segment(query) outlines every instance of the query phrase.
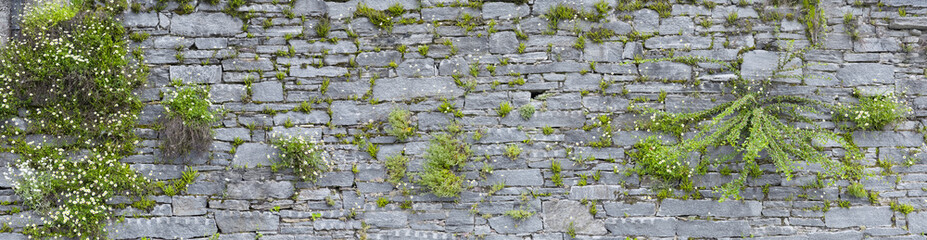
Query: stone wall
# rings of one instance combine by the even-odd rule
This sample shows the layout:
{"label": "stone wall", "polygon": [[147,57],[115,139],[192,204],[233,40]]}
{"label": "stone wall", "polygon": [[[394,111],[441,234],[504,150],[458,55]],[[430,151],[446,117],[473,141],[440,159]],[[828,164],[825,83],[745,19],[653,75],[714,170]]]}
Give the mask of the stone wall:
{"label": "stone wall", "polygon": [[[413,20],[387,31],[375,26],[365,17],[352,18],[359,1],[292,0],[250,0],[237,10],[253,13],[248,23],[221,12],[227,1],[215,6],[199,1],[193,14],[176,14],[177,2],[158,12],[125,13],[124,22],[131,31],[151,33],[150,39],[134,44],[143,48],[152,71],[147,84],[136,93],[147,103],[139,118],[139,154],[123,160],[154,180],[176,179],[188,165],[201,174],[181,195],[152,197],[158,204],[150,211],[128,208],[119,212],[127,220],[112,225],[110,237],[117,239],[206,239],[218,233],[219,239],[538,239],[567,239],[570,222],[579,239],[763,238],[768,239],[924,239],[927,227],[927,163],[923,154],[927,91],[924,50],[927,45],[927,0],[822,0],[828,26],[820,47],[805,54],[803,74],[822,77],[779,83],[773,92],[799,95],[832,103],[853,103],[855,89],[864,94],[896,93],[913,111],[907,119],[877,131],[857,131],[852,137],[865,153],[866,172],[877,173],[862,183],[881,195],[876,203],[846,194],[847,181],[821,188],[809,188],[820,168],[808,168],[789,181],[776,174],[772,165],[763,165],[764,175],[747,183],[743,201],[718,201],[711,189],[734,178],[716,168],[694,180],[705,199],[655,198],[660,183],[628,172],[633,167],[626,152],[648,132],[635,130],[628,104],[642,98],[648,106],[678,112],[705,109],[732,98],[722,93],[733,74],[720,70],[718,64],[664,62],[624,64],[633,59],[675,56],[700,56],[734,63],[742,58],[741,70],[746,77],[763,76],[791,40],[796,47],[809,46],[805,22],[799,19],[763,20],[761,16],[777,11],[799,17],[800,6],[771,6],[772,0],[718,1],[711,10],[699,1],[674,1],[667,17],[647,8],[630,12],[611,10],[601,22],[563,21],[554,35],[545,34],[549,22],[540,16],[560,0],[528,0],[528,5],[489,0],[477,9],[447,0],[366,0],[369,8],[385,9],[397,2],[408,10],[402,17]],[[181,161],[161,159],[153,123],[165,111],[159,103],[173,79],[210,85],[214,107],[228,110],[215,128],[211,153]],[[386,182],[385,159],[400,153],[410,157],[409,173],[420,172],[429,138],[457,122],[476,154],[463,171],[470,187],[457,198],[438,198],[414,184],[398,186]],[[323,139],[336,169],[315,182],[298,181],[289,170],[271,171],[273,148],[267,143],[271,136],[286,134]],[[411,110],[420,131],[406,142],[364,127],[384,121],[394,107]],[[607,27],[621,36],[655,32],[655,36],[623,42],[616,36],[598,45],[588,40],[583,51],[574,47],[576,32]],[[586,146],[603,136],[601,127],[585,131],[601,114],[615,118],[612,147],[594,148]],[[324,16],[330,18],[335,43],[318,41],[314,28]],[[34,216],[26,212],[0,216],[0,220],[19,230]],[[373,135],[368,141],[380,147],[375,157],[350,141],[366,131]],[[6,213],[18,205],[8,180],[3,180],[0,198],[15,204],[0,206]],[[551,161],[562,163],[563,188],[552,183]],[[529,103],[539,109],[530,120],[521,119],[516,109]],[[482,20],[469,32],[457,22],[465,14]],[[536,213],[522,221],[513,220],[505,211],[523,209]],[[592,11],[594,0],[564,0],[564,4]],[[436,110],[446,100],[463,113],[459,117]],[[907,215],[890,209],[890,203],[910,204],[917,210]],[[516,110],[502,118],[494,110],[503,102],[510,102]],[[525,151],[514,159],[502,155],[511,143]],[[311,113],[290,111],[303,102],[313,102]],[[896,162],[885,176],[875,162]],[[489,175],[479,175],[484,161],[495,169]],[[2,239],[25,238],[17,233],[0,233]],[[489,196],[492,185],[501,182],[506,186]],[[836,206],[836,200],[849,201],[849,209]],[[152,9],[158,1],[144,1],[141,6]],[[384,207],[377,206],[379,198],[391,200]],[[848,32],[848,23],[856,27],[856,37]],[[419,54],[419,46],[429,46],[427,54]],[[553,134],[542,133],[545,126],[553,127]],[[469,137],[477,131],[483,136],[477,140]],[[914,165],[899,164],[914,157]],[[234,148],[236,137],[245,142]],[[411,209],[400,208],[411,200]]]}

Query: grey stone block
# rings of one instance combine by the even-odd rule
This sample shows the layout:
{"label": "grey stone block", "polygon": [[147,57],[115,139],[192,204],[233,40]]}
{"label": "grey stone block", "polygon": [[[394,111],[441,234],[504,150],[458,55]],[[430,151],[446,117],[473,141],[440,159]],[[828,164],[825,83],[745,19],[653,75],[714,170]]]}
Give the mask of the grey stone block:
{"label": "grey stone block", "polygon": [[297,0],[293,6],[292,12],[298,16],[320,16],[324,15],[328,13],[328,7],[325,1],[321,0]]}
{"label": "grey stone block", "polygon": [[302,66],[294,65],[289,68],[290,70],[289,75],[295,77],[311,78],[318,77],[337,77],[344,76],[347,72],[346,68],[326,66],[320,68],[316,68],[311,66],[307,66],[306,68],[302,68]]}
{"label": "grey stone block", "polygon": [[225,36],[232,36],[241,33],[243,23],[240,19],[221,13],[215,13],[196,12],[186,15],[175,15],[171,20],[171,34],[192,37]]}
{"label": "grey stone block", "polygon": [[619,42],[605,42],[601,44],[592,43],[588,44],[583,52],[583,60],[587,61],[604,62],[621,62],[622,58],[621,56],[624,51],[623,47],[623,43]]}
{"label": "grey stone block", "polygon": [[674,218],[666,218],[647,217],[643,218],[609,218],[605,220],[605,227],[610,233],[610,235],[627,236],[667,237],[671,237],[676,235],[676,228],[677,220]]}
{"label": "grey stone block", "polygon": [[517,38],[515,33],[510,31],[505,31],[492,34],[489,39],[490,48],[490,52],[496,54],[511,54],[516,52],[519,46],[519,42]]}
{"label": "grey stone block", "polygon": [[749,217],[760,216],[763,207],[761,203],[757,201],[730,201],[720,202],[713,200],[689,200],[665,199],[661,204],[656,216],[685,216],[689,215],[700,216],[727,217]]}
{"label": "grey stone block", "polygon": [[570,199],[578,200],[583,199],[593,200],[606,199],[614,199],[619,190],[618,186],[610,185],[592,185],[588,186],[570,186]]}
{"label": "grey stone block", "polygon": [[502,182],[507,186],[543,186],[544,180],[539,169],[520,169],[518,170],[496,170],[485,180],[485,184],[491,185]]}
{"label": "grey stone block", "polygon": [[249,212],[227,211],[217,211],[215,214],[216,223],[219,229],[223,233],[249,232],[252,231],[274,231],[278,230],[280,218],[275,214],[267,212]]}
{"label": "grey stone block", "polygon": [[923,233],[927,232],[927,212],[920,211],[922,212],[917,212],[909,213],[907,216],[908,231],[916,234]]}
{"label": "grey stone block", "polygon": [[889,146],[902,147],[917,147],[923,145],[923,134],[912,132],[897,132],[875,131],[855,131],[853,134],[853,139],[857,146],[862,147],[885,147]]}
{"label": "grey stone block", "polygon": [[107,226],[108,237],[115,239],[138,239],[144,237],[162,238],[166,239],[206,237],[214,234],[218,232],[216,221],[210,218],[200,217],[156,217],[147,219],[139,218],[127,218],[122,222],[118,222],[111,225]]}
{"label": "grey stone block", "polygon": [[487,2],[483,5],[482,12],[482,17],[485,19],[510,19],[524,17],[530,14],[531,9],[529,5],[525,4],[517,4],[501,2]]}
{"label": "grey stone block", "polygon": [[395,101],[410,100],[416,98],[426,97],[447,98],[455,98],[461,96],[464,92],[460,87],[456,86],[451,78],[447,77],[436,77],[432,78],[411,79],[405,78],[381,79],[377,81],[373,88],[373,96],[379,100],[388,101]]}
{"label": "grey stone block", "polygon": [[197,49],[223,49],[227,48],[228,44],[228,40],[225,38],[197,38],[193,41],[195,41],[195,45]]}
{"label": "grey stone block", "polygon": [[436,76],[437,72],[435,65],[434,60],[430,59],[408,59],[400,63],[396,69],[397,74],[401,77],[432,77]]}
{"label": "grey stone block", "polygon": [[571,224],[577,234],[590,235],[602,235],[607,233],[606,229],[602,220],[596,220],[589,212],[589,207],[583,205],[576,201],[565,201],[567,200],[555,201],[548,201],[543,203],[543,214],[545,230],[550,231],[566,232]]}
{"label": "grey stone block", "polygon": [[653,62],[641,63],[638,68],[642,76],[646,76],[651,79],[658,80],[689,80],[692,76],[692,67],[688,65],[681,63],[663,61],[661,62]]}
{"label": "grey stone block", "polygon": [[151,12],[149,13],[136,13],[128,12],[124,14],[123,21],[123,26],[128,27],[140,28],[153,27],[157,27],[159,22],[158,15],[159,14]]}
{"label": "grey stone block", "polygon": [[211,66],[189,65],[182,66],[170,66],[170,78],[173,80],[181,80],[186,84],[192,83],[201,84],[205,83],[210,84],[220,82],[222,77],[222,71],[220,66]]}
{"label": "grey stone block", "polygon": [[380,52],[364,52],[360,53],[356,56],[355,61],[358,65],[363,66],[372,66],[379,67],[388,66],[392,62],[399,63],[401,59],[401,54],[397,51],[382,51]]}
{"label": "grey stone block", "polygon": [[644,42],[644,46],[649,49],[708,49],[712,44],[712,39],[708,37],[680,36],[662,36],[660,37],[653,37],[648,39]]}
{"label": "grey stone block", "polygon": [[892,220],[893,214],[889,207],[880,207],[862,206],[860,207],[852,207],[848,209],[840,208],[832,209],[824,214],[825,224],[828,228],[840,228],[864,226],[867,227],[888,226],[892,225]]}
{"label": "grey stone block", "polygon": [[745,221],[713,221],[697,220],[695,221],[681,221],[677,222],[677,235],[695,237],[713,238],[730,237],[738,237],[749,236],[752,230],[751,226]]}
{"label": "grey stone block", "polygon": [[390,211],[386,212],[367,212],[363,214],[363,219],[370,225],[374,227],[381,228],[400,228],[407,227],[408,223],[409,213],[404,211]]}
{"label": "grey stone block", "polygon": [[246,89],[244,85],[234,84],[214,84],[210,86],[210,98],[213,103],[217,103],[234,102],[241,101],[242,97],[246,94]]}
{"label": "grey stone block", "polygon": [[178,216],[203,215],[206,214],[206,202],[207,198],[202,196],[174,196],[171,201],[173,213],[173,215]]}
{"label": "grey stone block", "polygon": [[223,71],[270,71],[274,70],[274,64],[269,60],[264,58],[260,58],[256,60],[252,59],[237,59],[223,60],[222,63]]}
{"label": "grey stone block", "polygon": [[246,199],[261,200],[269,198],[284,199],[291,197],[295,192],[293,184],[288,181],[242,181],[244,182],[229,183],[227,187],[227,192],[229,197],[235,199]]}
{"label": "grey stone block", "polygon": [[641,216],[654,216],[656,212],[656,206],[654,203],[642,202],[634,203],[612,202],[604,202],[603,205],[607,215],[611,217],[626,217],[630,216],[634,217]]}
{"label": "grey stone block", "polygon": [[244,143],[237,148],[235,155],[232,160],[232,165],[235,166],[247,167],[266,166],[271,165],[271,159],[274,159],[278,151],[270,145],[262,143]]}
{"label": "grey stone block", "polygon": [[282,83],[274,81],[267,81],[269,82],[252,83],[252,100],[259,102],[278,102],[283,101],[284,97],[283,92],[283,88]]}
{"label": "grey stone block", "polygon": [[489,219],[489,223],[490,227],[498,233],[506,234],[523,233],[531,233],[539,231],[543,229],[543,225],[541,219],[537,216],[540,214],[535,214],[530,217],[526,219],[522,220],[516,220],[508,216],[500,216],[494,217]]}
{"label": "grey stone block", "polygon": [[895,67],[891,65],[872,63],[859,63],[857,64],[849,64],[838,70],[836,76],[838,80],[842,81],[844,86],[851,86],[868,85],[878,83],[894,83],[894,75]]}

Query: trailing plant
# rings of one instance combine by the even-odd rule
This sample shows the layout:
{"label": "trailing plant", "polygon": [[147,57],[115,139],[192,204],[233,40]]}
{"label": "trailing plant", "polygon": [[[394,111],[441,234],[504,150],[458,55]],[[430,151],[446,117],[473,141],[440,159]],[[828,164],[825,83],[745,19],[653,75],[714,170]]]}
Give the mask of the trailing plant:
{"label": "trailing plant", "polygon": [[394,12],[386,11],[380,11],[369,7],[364,3],[359,3],[356,8],[354,15],[356,17],[365,17],[375,26],[382,29],[386,29],[387,31],[391,31],[393,27],[394,23],[392,19],[394,17],[398,17]]}
{"label": "trailing plant", "polygon": [[464,176],[460,176],[455,173],[455,169],[462,167],[468,160],[472,152],[469,145],[449,134],[439,134],[434,136],[424,156],[426,160],[424,167],[424,171],[419,175],[420,179],[418,183],[424,185],[437,196],[442,197],[454,197],[458,196],[463,187],[464,181]]}
{"label": "trailing plant", "polygon": [[161,149],[163,155],[168,158],[174,158],[194,152],[204,152],[210,147],[212,138],[211,125],[218,120],[217,112],[210,109],[209,91],[205,86],[193,85],[186,85],[175,79],[174,86],[180,88],[176,91],[168,93],[170,98],[163,103],[167,114],[162,116],[159,121],[160,125]]}
{"label": "trailing plant", "polygon": [[[632,153],[638,173],[657,177],[671,183],[686,184],[693,172],[684,161],[691,152],[706,152],[710,149],[729,146],[735,148],[741,156],[739,162],[743,167],[740,175],[730,182],[714,189],[721,194],[721,200],[728,198],[740,199],[740,191],[749,175],[757,177],[763,173],[759,168],[760,163],[772,163],[778,172],[790,180],[797,167],[795,160],[819,164],[825,169],[823,176],[844,179],[859,179],[862,175],[862,167],[853,161],[861,155],[854,145],[837,133],[820,127],[805,114],[821,114],[834,110],[835,106],[822,102],[795,96],[770,94],[771,79],[805,77],[783,74],[803,66],[786,67],[786,63],[801,56],[805,50],[798,50],[782,57],[770,78],[757,80],[745,80],[735,68],[724,65],[738,76],[730,92],[739,98],[705,110],[688,113],[669,113],[645,107],[634,107],[635,110],[651,116],[651,121],[645,125],[651,129],[673,134],[681,140],[683,132],[695,131],[676,144],[665,145],[656,137],[647,138],[636,146],[638,153]],[[813,141],[831,141],[839,144],[849,151],[843,160],[832,159],[813,145]],[[698,164],[712,164],[717,165],[735,160],[730,157],[706,158]],[[806,123],[807,127],[797,128],[790,124],[797,122]],[[761,157],[761,152],[768,153],[768,158]]]}
{"label": "trailing plant", "polygon": [[316,181],[322,174],[331,170],[331,164],[325,153],[323,148],[324,142],[306,139],[302,137],[296,137],[290,136],[288,137],[275,137],[271,142],[274,147],[280,150],[279,157],[280,161],[273,165],[292,168],[296,176],[306,181]]}

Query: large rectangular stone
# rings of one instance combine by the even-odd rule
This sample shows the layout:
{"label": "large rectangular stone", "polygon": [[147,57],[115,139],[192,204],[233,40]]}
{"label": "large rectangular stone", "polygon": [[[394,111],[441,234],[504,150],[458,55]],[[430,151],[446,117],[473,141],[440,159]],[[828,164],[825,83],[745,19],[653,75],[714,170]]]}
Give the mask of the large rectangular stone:
{"label": "large rectangular stone", "polygon": [[677,223],[677,235],[701,238],[739,237],[749,236],[752,230],[751,226],[745,221],[710,221],[698,220],[696,221],[681,221]]}
{"label": "large rectangular stone", "polygon": [[280,217],[270,212],[249,212],[227,211],[217,211],[215,214],[216,223],[223,234],[224,233],[244,232],[257,231],[274,231],[278,230]]}
{"label": "large rectangular stone", "polygon": [[269,198],[280,199],[285,199],[291,197],[295,192],[293,184],[288,181],[242,181],[244,182],[230,183],[228,184],[227,191],[228,197],[232,199],[244,199],[261,200]]}
{"label": "large rectangular stone", "polygon": [[123,221],[107,226],[108,237],[115,239],[138,239],[145,237],[168,239],[185,239],[210,236],[218,232],[216,221],[210,218],[200,217],[156,217],[154,218],[127,218]]}
{"label": "large rectangular stone", "polygon": [[496,170],[486,179],[485,183],[490,185],[502,182],[507,186],[540,186],[544,184],[544,180],[539,169],[520,169],[518,170]]}
{"label": "large rectangular stone", "polygon": [[201,66],[199,65],[186,65],[184,66],[170,66],[170,76],[171,80],[180,80],[185,83],[191,83],[202,84],[204,83],[211,84],[220,82],[222,77],[222,71],[220,66],[214,65]]}
{"label": "large rectangular stone", "polygon": [[240,19],[231,16],[223,13],[214,13],[196,12],[191,14],[181,15],[175,15],[171,20],[171,34],[192,37],[217,36],[233,36],[241,32],[243,23]]}
{"label": "large rectangular stone", "polygon": [[757,201],[728,201],[720,202],[713,200],[689,200],[665,199],[660,205],[659,211],[657,212],[657,216],[684,216],[691,215],[695,216],[730,217],[742,217],[761,216],[762,204]]}
{"label": "large rectangular stone", "polygon": [[885,206],[884,207],[862,206],[863,207],[839,208],[833,208],[824,214],[825,225],[830,228],[836,228],[857,227],[862,226],[867,227],[888,226],[892,225],[892,220],[893,214],[889,207]]}
{"label": "large rectangular stone", "polygon": [[664,36],[662,37],[653,37],[648,39],[644,42],[644,46],[649,49],[708,49],[712,44],[712,38],[708,37],[679,36]]}
{"label": "large rectangular stone", "polygon": [[381,228],[403,228],[407,227],[408,223],[409,213],[404,211],[391,211],[387,212],[367,212],[363,214],[363,218],[367,223],[374,227]]}
{"label": "large rectangular stone", "polygon": [[924,143],[923,134],[912,132],[898,132],[876,131],[855,131],[853,134],[853,139],[857,146],[862,147],[916,147],[920,146]]}
{"label": "large rectangular stone", "polygon": [[642,77],[643,76],[655,80],[689,80],[692,76],[692,67],[686,64],[666,61],[662,61],[660,62],[653,62],[641,63],[638,68]]}
{"label": "large rectangular stone", "polygon": [[295,65],[290,67],[290,76],[311,78],[316,77],[337,77],[345,75],[347,72],[346,68],[326,66],[319,68],[308,66],[304,68]]}
{"label": "large rectangular stone", "polygon": [[656,207],[654,203],[642,202],[633,203],[611,202],[604,202],[603,205],[607,215],[611,217],[617,217],[640,216],[654,216],[656,211]]}
{"label": "large rectangular stone", "polygon": [[646,217],[644,218],[610,218],[605,220],[605,226],[611,235],[626,236],[668,237],[676,236],[676,228],[677,220],[673,218]]}
{"label": "large rectangular stone", "polygon": [[870,85],[876,83],[894,83],[894,71],[895,67],[891,65],[874,63],[859,63],[857,64],[848,64],[837,71],[836,78],[842,82],[844,86]]}
{"label": "large rectangular stone", "polygon": [[601,199],[614,199],[616,195],[619,191],[618,187],[613,185],[593,185],[589,186],[574,186],[570,187],[570,199],[577,199],[575,200],[584,199],[592,200]]}
{"label": "large rectangular stone", "polygon": [[385,101],[402,101],[425,97],[450,98],[455,98],[463,95],[464,91],[454,83],[453,79],[449,77],[437,77],[435,78],[403,78],[381,79],[377,80],[373,88],[373,94],[374,98]]}
{"label": "large rectangular stone", "polygon": [[500,121],[504,126],[521,126],[538,128],[548,126],[558,128],[556,127],[578,128],[582,126],[586,119],[582,112],[576,111],[567,112],[565,111],[545,111],[534,113],[532,117],[526,120],[519,114],[511,113]]}

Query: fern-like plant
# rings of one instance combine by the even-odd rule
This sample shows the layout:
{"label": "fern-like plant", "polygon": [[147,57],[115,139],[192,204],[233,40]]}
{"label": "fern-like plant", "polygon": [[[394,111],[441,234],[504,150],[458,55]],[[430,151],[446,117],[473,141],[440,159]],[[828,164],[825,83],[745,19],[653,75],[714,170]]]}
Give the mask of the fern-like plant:
{"label": "fern-like plant", "polygon": [[463,176],[458,176],[453,170],[463,166],[472,154],[469,145],[449,134],[438,134],[433,138],[429,147],[426,151],[425,156],[426,160],[423,172],[419,175],[421,179],[417,182],[425,186],[437,196],[442,197],[454,197],[458,196],[463,187],[464,180]]}
{"label": "fern-like plant", "polygon": [[[734,83],[732,93],[739,98],[705,110],[688,113],[669,113],[645,107],[634,107],[634,109],[651,116],[651,121],[645,124],[651,129],[673,134],[684,141],[670,145],[664,145],[660,139],[653,136],[636,145],[637,152],[631,154],[637,165],[636,170],[639,174],[653,176],[670,183],[691,184],[688,178],[697,171],[689,168],[685,161],[691,152],[703,152],[722,147],[734,147],[742,157],[738,160],[743,167],[741,174],[732,181],[714,189],[721,193],[721,199],[731,198],[740,199],[740,191],[749,176],[757,177],[763,173],[758,166],[763,163],[771,163],[776,166],[777,172],[790,179],[797,168],[796,161],[819,164],[826,170],[824,175],[829,177],[858,179],[862,173],[860,165],[849,160],[860,155],[857,149],[840,134],[817,126],[810,115],[821,115],[837,108],[832,104],[796,96],[770,94],[771,80],[786,78],[805,78],[801,76],[784,74],[803,66],[786,66],[795,58],[801,57],[802,50],[781,57],[777,67],[768,79],[754,80],[744,79],[736,68],[725,65],[739,77]],[[843,160],[834,159],[821,152],[815,142],[832,142],[843,146],[848,152]],[[699,166],[717,165],[736,159],[729,157],[703,158]],[[794,123],[803,123],[802,127],[796,127]],[[769,156],[764,157],[761,152]]]}

